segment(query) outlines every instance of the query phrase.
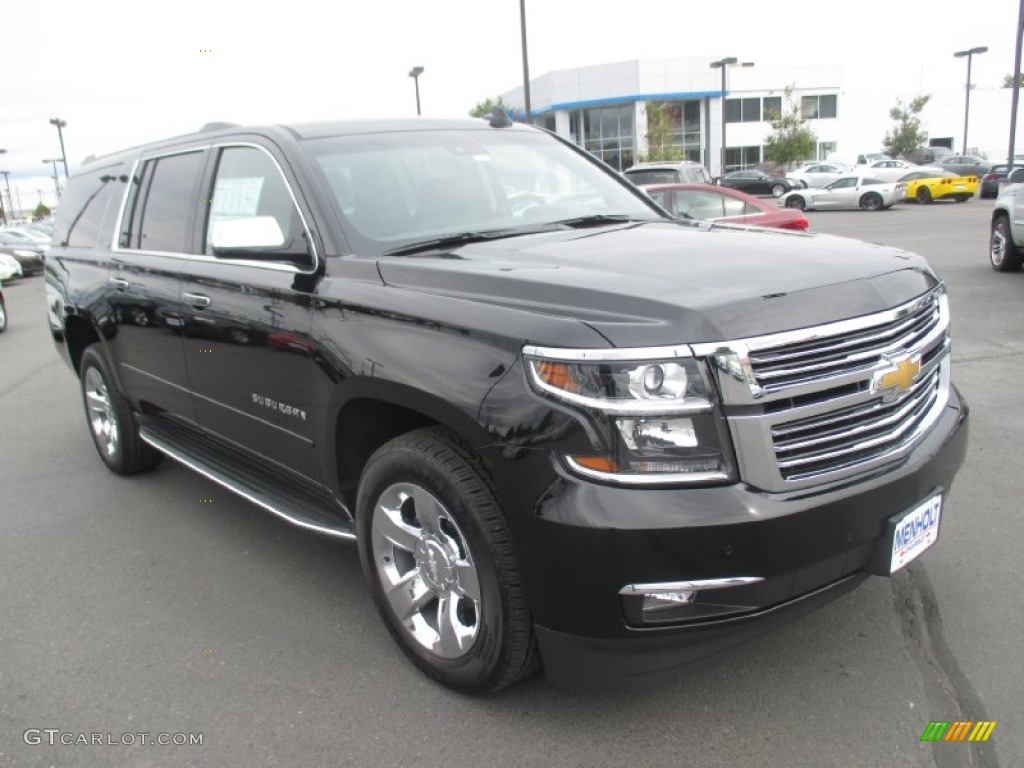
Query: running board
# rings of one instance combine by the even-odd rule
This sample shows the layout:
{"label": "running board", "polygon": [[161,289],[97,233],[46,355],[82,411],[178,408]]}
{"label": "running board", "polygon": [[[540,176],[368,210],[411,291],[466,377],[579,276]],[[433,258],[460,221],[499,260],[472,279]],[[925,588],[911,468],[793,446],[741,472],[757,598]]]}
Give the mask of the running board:
{"label": "running board", "polygon": [[309,483],[281,475],[279,483],[267,480],[273,473],[251,458],[187,426],[159,417],[140,416],[140,438],[157,450],[229,490],[296,526],[334,537],[349,540],[355,539],[351,515],[345,507],[324,491]]}

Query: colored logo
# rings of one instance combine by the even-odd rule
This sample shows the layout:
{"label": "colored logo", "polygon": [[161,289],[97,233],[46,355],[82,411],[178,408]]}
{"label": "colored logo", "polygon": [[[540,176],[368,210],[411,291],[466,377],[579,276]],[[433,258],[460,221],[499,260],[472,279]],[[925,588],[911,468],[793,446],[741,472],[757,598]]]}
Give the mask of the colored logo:
{"label": "colored logo", "polygon": [[898,358],[891,358],[889,368],[876,372],[872,379],[872,392],[883,392],[883,401],[892,401],[910,389],[921,369],[921,360],[920,356],[913,358],[905,356]]}
{"label": "colored logo", "polygon": [[920,739],[923,742],[936,742],[941,741],[960,742],[964,741],[977,742],[984,742],[988,740],[997,725],[997,721],[931,721],[926,728]]}

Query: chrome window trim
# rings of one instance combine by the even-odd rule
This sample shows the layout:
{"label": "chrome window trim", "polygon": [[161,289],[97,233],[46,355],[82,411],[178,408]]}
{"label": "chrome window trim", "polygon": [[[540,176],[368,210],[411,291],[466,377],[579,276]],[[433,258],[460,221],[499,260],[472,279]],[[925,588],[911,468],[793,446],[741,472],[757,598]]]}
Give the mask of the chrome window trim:
{"label": "chrome window trim", "polygon": [[[219,142],[153,154],[142,153],[134,162],[116,222],[111,249],[112,253],[126,253],[159,256],[197,262],[213,263],[256,268],[296,274],[315,274],[319,269],[321,258],[306,217],[298,203],[292,186],[278,161],[266,147],[254,142],[226,140]],[[145,162],[178,155],[229,148],[246,147],[258,149],[267,155],[280,175],[302,224],[313,256],[313,265],[311,269],[302,269],[293,265],[279,262],[266,262],[241,259],[223,259],[202,254],[191,254],[180,252],[168,252],[143,249],[123,248],[119,245],[126,208],[139,167]]]}

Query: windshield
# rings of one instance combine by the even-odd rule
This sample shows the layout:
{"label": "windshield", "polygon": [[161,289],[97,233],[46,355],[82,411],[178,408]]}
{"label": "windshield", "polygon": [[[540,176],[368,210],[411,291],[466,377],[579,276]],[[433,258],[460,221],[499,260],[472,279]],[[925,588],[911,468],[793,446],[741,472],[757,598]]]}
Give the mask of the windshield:
{"label": "windshield", "polygon": [[617,176],[544,132],[486,129],[404,131],[311,139],[304,144],[342,212],[346,231],[361,254],[377,255],[429,240],[463,234],[500,231],[504,237],[540,230],[564,221],[609,216],[627,220],[656,220],[665,218],[652,203]]}

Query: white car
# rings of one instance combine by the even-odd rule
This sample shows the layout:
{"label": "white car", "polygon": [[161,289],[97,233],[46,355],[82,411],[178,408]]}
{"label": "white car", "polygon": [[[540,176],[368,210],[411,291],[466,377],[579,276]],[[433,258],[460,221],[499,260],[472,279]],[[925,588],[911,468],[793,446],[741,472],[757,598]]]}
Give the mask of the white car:
{"label": "white car", "polygon": [[871,211],[886,209],[905,199],[906,184],[900,183],[886,182],[873,177],[847,175],[842,177],[822,188],[812,188],[792,191],[780,198],[779,204],[789,208],[825,210],[830,209],[861,209]]}
{"label": "white car", "polygon": [[822,187],[844,175],[849,174],[850,170],[844,164],[833,162],[814,162],[806,165],[798,170],[793,171],[786,174],[786,179],[801,181],[808,187]]}
{"label": "white car", "polygon": [[23,276],[23,272],[21,264],[13,257],[4,253],[0,253],[0,283],[19,278]]}
{"label": "white car", "polygon": [[894,182],[909,173],[915,171],[934,171],[937,176],[941,175],[942,169],[928,166],[922,166],[896,159],[885,159],[876,161],[865,166],[858,166],[854,168],[857,173],[885,181]]}

